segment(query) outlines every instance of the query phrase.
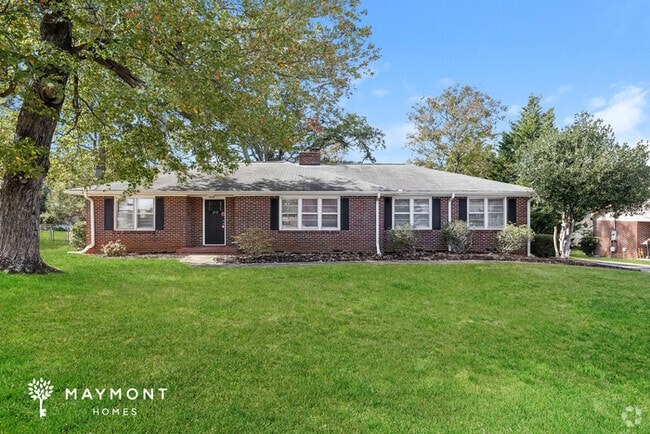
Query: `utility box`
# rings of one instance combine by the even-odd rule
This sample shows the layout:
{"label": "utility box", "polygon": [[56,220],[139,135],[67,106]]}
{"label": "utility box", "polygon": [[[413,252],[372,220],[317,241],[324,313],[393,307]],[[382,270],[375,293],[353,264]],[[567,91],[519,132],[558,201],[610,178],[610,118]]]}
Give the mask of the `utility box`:
{"label": "utility box", "polygon": [[611,240],[615,241],[617,238],[617,232],[616,230],[612,230],[611,235]]}

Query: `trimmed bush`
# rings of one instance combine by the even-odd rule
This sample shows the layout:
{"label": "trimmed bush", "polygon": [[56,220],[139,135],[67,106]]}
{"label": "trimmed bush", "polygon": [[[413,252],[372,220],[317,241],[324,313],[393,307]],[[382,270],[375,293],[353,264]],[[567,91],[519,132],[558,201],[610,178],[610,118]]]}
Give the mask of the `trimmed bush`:
{"label": "trimmed bush", "polygon": [[86,235],[87,227],[85,221],[81,221],[74,224],[71,229],[71,238],[70,245],[77,250],[82,250],[86,245]]}
{"label": "trimmed bush", "polygon": [[404,224],[392,229],[388,230],[387,247],[387,251],[402,253],[411,253],[415,252],[417,241],[417,235],[412,226],[408,224]]}
{"label": "trimmed bush", "polygon": [[555,252],[553,244],[553,234],[536,234],[534,239],[531,245],[531,253],[535,256],[545,258],[551,257],[555,257]]}
{"label": "trimmed bush", "polygon": [[509,224],[497,235],[495,249],[500,253],[511,254],[521,250],[526,246],[529,238],[534,240],[534,232],[526,226],[520,226]]}
{"label": "trimmed bush", "polygon": [[588,256],[592,256],[594,255],[599,244],[599,238],[593,235],[584,235],[579,243],[580,250]]}
{"label": "trimmed bush", "polygon": [[468,227],[466,222],[461,220],[456,220],[442,225],[442,240],[447,245],[451,252],[456,253],[466,253],[471,247],[473,233]]}
{"label": "trimmed bush", "polygon": [[110,241],[101,247],[102,252],[107,256],[112,257],[118,257],[126,255],[127,250],[126,245],[119,240],[114,241]]}
{"label": "trimmed bush", "polygon": [[249,255],[256,255],[268,253],[272,252],[272,245],[273,241],[270,235],[264,230],[260,228],[247,228],[242,234],[233,237],[234,243],[242,253]]}

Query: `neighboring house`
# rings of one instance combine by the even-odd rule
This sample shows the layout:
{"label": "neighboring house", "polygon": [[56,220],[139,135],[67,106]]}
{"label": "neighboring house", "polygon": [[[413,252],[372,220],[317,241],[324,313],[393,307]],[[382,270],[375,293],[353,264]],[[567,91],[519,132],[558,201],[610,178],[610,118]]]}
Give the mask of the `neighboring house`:
{"label": "neighboring house", "polygon": [[594,233],[599,239],[599,243],[597,255],[601,257],[624,258],[631,258],[648,257],[648,245],[650,238],[650,203],[643,211],[633,215],[623,215],[615,219],[612,215],[601,215],[593,217],[594,227]]}
{"label": "neighboring house", "polygon": [[300,153],[298,163],[278,162],[261,162],[244,165],[228,177],[197,174],[185,184],[179,184],[173,174],[159,176],[150,188],[142,189],[134,197],[122,198],[127,185],[119,182],[87,189],[72,189],[68,193],[87,196],[88,204],[87,252],[99,252],[102,244],[120,239],[130,252],[236,252],[232,238],[249,228],[262,228],[271,235],[275,251],[296,252],[332,251],[383,252],[389,229],[405,223],[411,224],[418,233],[418,249],[446,251],[441,239],[441,225],[450,220],[466,220],[474,232],[472,251],[483,252],[492,249],[496,234],[509,222],[529,226],[529,206],[533,191],[520,186],[423,168],[408,164],[347,164],[321,165],[318,151]]}

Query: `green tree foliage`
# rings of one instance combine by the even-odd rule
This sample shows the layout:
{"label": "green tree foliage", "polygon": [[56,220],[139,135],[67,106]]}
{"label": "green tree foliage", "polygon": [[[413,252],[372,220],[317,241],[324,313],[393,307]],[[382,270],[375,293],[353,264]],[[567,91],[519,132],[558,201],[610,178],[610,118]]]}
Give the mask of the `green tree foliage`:
{"label": "green tree foliage", "polygon": [[408,145],[417,156],[414,161],[418,165],[463,174],[486,177],[489,173],[493,142],[497,136],[495,130],[497,122],[502,120],[505,109],[498,100],[494,100],[488,95],[472,87],[456,85],[448,88],[438,97],[424,99],[415,105],[408,118],[415,126],[415,133],[408,135]]}
{"label": "green tree foliage", "polygon": [[544,112],[541,106],[541,96],[530,95],[526,106],[521,109],[519,119],[510,123],[510,132],[503,132],[501,140],[498,145],[496,154],[492,163],[490,178],[501,182],[514,183],[518,182],[520,179],[518,171],[518,151],[539,138],[545,132],[556,130],[554,110],[552,108]]}
{"label": "green tree foliage", "polygon": [[[0,269],[18,272],[47,272],[38,253],[38,210],[34,208],[49,167],[53,140],[66,136],[69,140],[56,141],[55,153],[65,154],[73,165],[81,159],[104,169],[104,181],[123,180],[133,185],[149,183],[160,171],[175,171],[182,176],[194,168],[217,173],[233,168],[243,149],[251,143],[264,142],[281,149],[303,141],[308,134],[306,119],[322,111],[350,92],[354,80],[370,73],[369,63],[377,57],[377,50],[367,42],[371,29],[360,25],[359,0],[273,0],[261,2],[245,0],[128,2],[120,0],[98,1],[14,1],[3,2],[0,25],[0,172],[4,180],[0,189]],[[22,204],[10,210],[8,204]]]}
{"label": "green tree foliage", "polygon": [[571,241],[576,221],[595,211],[618,214],[639,210],[650,197],[650,167],[647,162],[650,156],[647,145],[641,143],[634,147],[617,144],[611,128],[587,113],[576,114],[575,122],[560,131],[548,131],[522,151],[520,162],[523,179],[534,189],[542,204],[548,211],[560,216],[559,244],[556,248],[556,255],[568,258],[571,250]]}
{"label": "green tree foliage", "polygon": [[263,142],[250,143],[243,150],[244,158],[248,160],[263,161],[294,160],[300,150],[311,149],[318,149],[322,151],[324,160],[333,162],[342,161],[352,152],[359,152],[362,156],[362,161],[375,161],[374,152],[385,148],[384,139],[384,133],[380,130],[369,125],[365,117],[352,113],[344,113],[335,107],[331,107],[321,116],[308,117],[304,122],[305,132],[302,143],[293,144],[289,146],[277,147],[275,143]]}

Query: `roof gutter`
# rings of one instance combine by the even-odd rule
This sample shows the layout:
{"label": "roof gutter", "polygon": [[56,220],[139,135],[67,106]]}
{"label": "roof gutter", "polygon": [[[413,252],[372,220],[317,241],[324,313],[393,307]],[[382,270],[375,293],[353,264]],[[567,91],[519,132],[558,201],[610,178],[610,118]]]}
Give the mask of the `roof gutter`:
{"label": "roof gutter", "polygon": [[87,224],[87,228],[90,227],[90,243],[84,249],[79,252],[83,254],[86,253],[95,246],[95,232],[94,209],[94,200],[88,196],[87,192],[84,191],[84,198],[89,202],[90,208],[89,212],[90,216],[90,225]]}

